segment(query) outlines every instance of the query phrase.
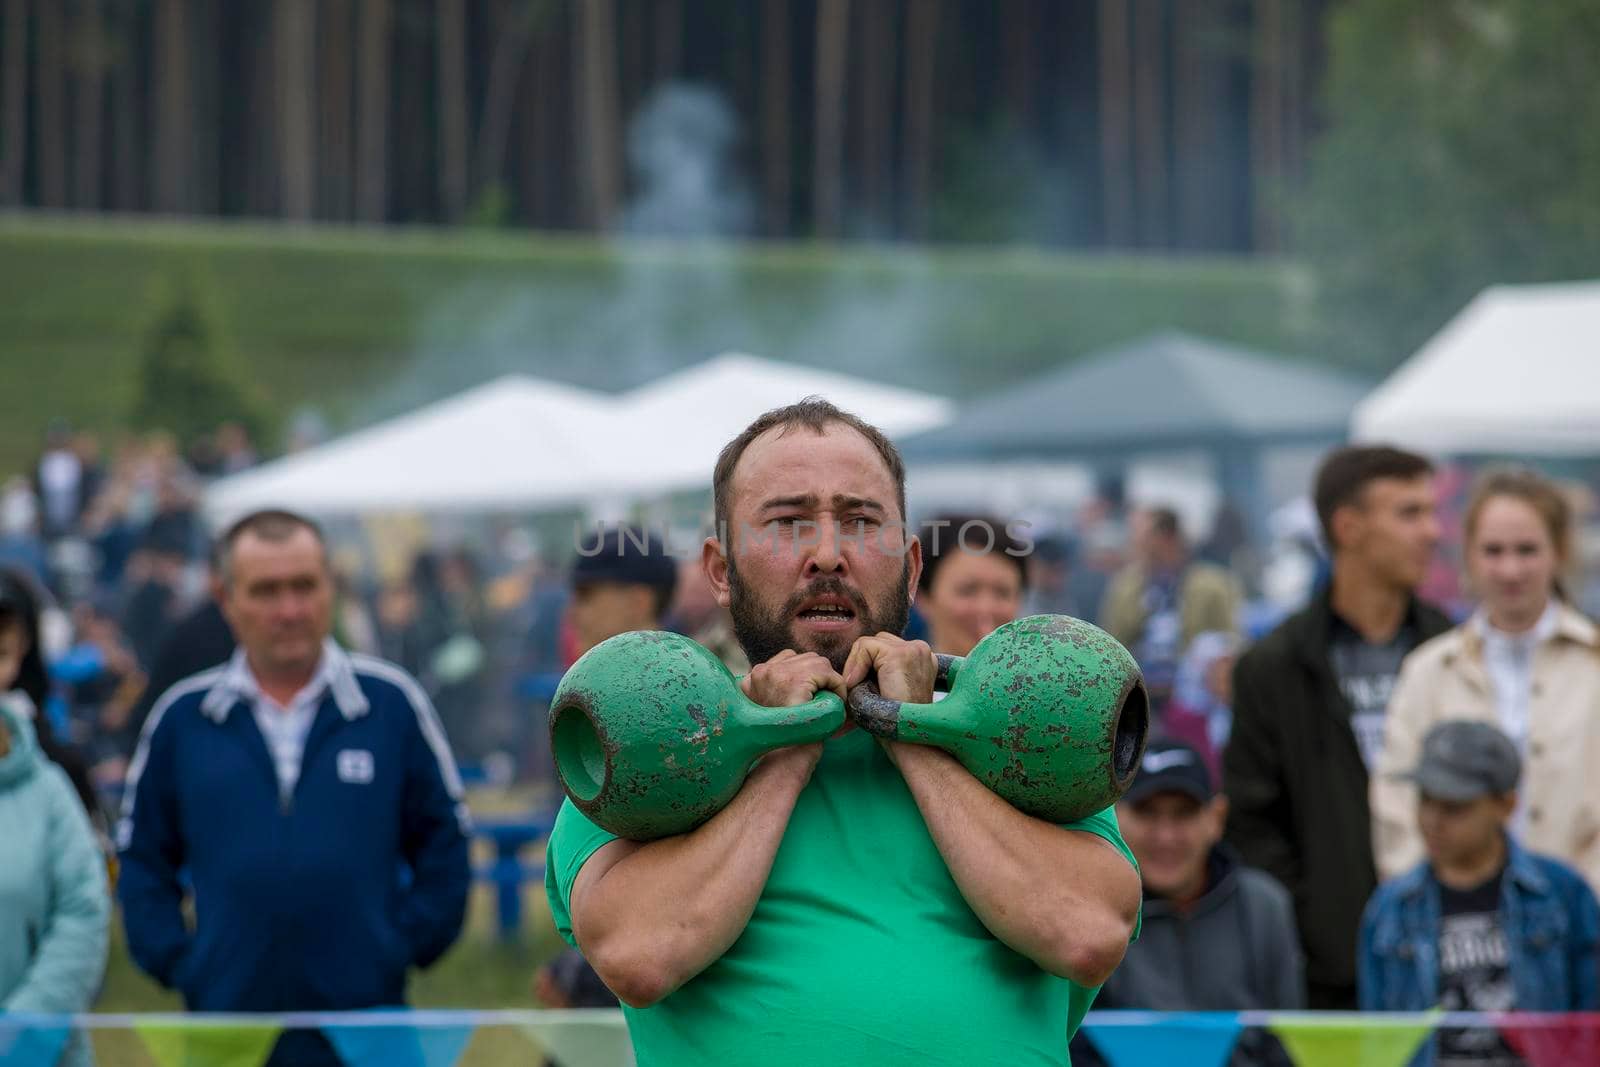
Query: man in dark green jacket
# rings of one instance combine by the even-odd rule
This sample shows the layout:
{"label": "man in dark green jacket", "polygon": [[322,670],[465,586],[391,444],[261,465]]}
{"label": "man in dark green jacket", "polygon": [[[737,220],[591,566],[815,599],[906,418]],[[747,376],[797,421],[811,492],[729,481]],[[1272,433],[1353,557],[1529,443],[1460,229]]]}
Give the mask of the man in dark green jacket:
{"label": "man in dark green jacket", "polygon": [[1402,660],[1416,646],[1449,628],[1449,619],[1415,597],[1439,538],[1431,465],[1420,456],[1385,447],[1349,447],[1326,457],[1316,478],[1315,503],[1333,563],[1332,581],[1305,609],[1288,619],[1241,658],[1235,669],[1233,731],[1223,759],[1224,788],[1231,801],[1226,837],[1248,863],[1275,875],[1291,893],[1305,953],[1308,1007],[1323,1010],[1356,1009],[1356,943],[1362,908],[1376,886],[1368,803],[1368,775],[1381,745],[1385,708]]}

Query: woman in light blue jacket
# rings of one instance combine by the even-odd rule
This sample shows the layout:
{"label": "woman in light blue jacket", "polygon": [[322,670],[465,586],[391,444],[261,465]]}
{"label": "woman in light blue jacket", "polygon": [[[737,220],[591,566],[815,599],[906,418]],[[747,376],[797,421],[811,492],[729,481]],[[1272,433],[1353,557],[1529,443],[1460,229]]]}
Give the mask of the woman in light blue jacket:
{"label": "woman in light blue jacket", "polygon": [[[104,972],[110,911],[107,871],[88,819],[64,771],[40,755],[27,699],[15,691],[0,694],[0,1016],[11,1013],[74,1013],[88,1010]],[[91,1052],[82,1034],[73,1037],[60,1062],[71,1067],[89,1064]]]}

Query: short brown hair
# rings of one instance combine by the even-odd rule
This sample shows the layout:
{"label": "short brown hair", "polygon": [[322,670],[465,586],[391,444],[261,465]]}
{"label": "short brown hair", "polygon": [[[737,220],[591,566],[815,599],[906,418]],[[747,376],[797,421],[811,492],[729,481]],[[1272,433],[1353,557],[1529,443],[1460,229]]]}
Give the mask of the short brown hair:
{"label": "short brown hair", "polygon": [[759,417],[723,448],[714,467],[713,500],[717,535],[727,547],[730,543],[731,481],[737,465],[744,452],[755,439],[774,427],[781,427],[783,432],[797,428],[807,429],[820,436],[830,425],[841,424],[858,432],[872,444],[887,468],[895,485],[901,520],[906,517],[905,466],[898,450],[880,430],[860,418],[841,409],[819,396],[808,396],[794,404],[770,410]]}
{"label": "short brown hair", "polygon": [[1389,446],[1347,446],[1333,451],[1323,459],[1315,478],[1314,503],[1325,541],[1330,554],[1336,549],[1333,532],[1333,515],[1342,507],[1358,503],[1367,487],[1375,481],[1387,479],[1410,481],[1432,474],[1434,468],[1431,462],[1420,455]]}
{"label": "short brown hair", "polygon": [[1573,531],[1572,507],[1558,485],[1529,468],[1506,466],[1487,469],[1475,481],[1465,512],[1464,531],[1468,543],[1473,539],[1483,510],[1489,501],[1498,497],[1509,497],[1519,500],[1533,509],[1545,526],[1553,544],[1558,561],[1564,564],[1569,561]]}
{"label": "short brown hair", "polygon": [[225,583],[229,581],[233,551],[238,541],[247,533],[266,541],[277,543],[287,540],[299,530],[309,530],[317,540],[326,558],[326,543],[320,526],[313,520],[300,514],[283,509],[261,509],[245,515],[234,522],[218,537],[213,548],[213,565],[217,578]]}

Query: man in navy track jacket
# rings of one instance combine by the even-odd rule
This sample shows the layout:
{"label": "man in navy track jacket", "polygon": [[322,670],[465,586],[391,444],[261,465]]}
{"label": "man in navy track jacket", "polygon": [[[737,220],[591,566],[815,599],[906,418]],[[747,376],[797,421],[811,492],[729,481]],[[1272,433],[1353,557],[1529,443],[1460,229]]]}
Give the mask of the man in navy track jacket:
{"label": "man in navy track jacket", "polygon": [[[347,653],[331,638],[332,584],[320,531],[308,520],[288,512],[257,512],[231,526],[220,542],[220,602],[240,645],[230,662],[177,683],[153,707],[130,769],[118,839],[122,866],[120,891],[129,946],[137,963],[162,984],[178,989],[190,1010],[236,1012],[330,1011],[401,1005],[408,967],[428,965],[444,953],[460,932],[470,880],[467,814],[456,769],[437,716],[416,681],[388,662]],[[295,1063],[326,1059],[327,1047],[292,1049],[286,1038],[274,1060]],[[186,883],[194,900],[193,930],[183,910]]]}

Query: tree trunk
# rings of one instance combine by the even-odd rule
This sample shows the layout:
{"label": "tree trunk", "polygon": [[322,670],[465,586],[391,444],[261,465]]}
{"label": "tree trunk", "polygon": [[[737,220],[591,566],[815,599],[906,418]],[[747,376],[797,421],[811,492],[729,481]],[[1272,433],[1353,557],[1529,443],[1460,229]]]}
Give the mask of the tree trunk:
{"label": "tree trunk", "polygon": [[293,221],[308,221],[314,213],[316,176],[315,161],[315,113],[313,108],[315,73],[315,23],[311,0],[277,0],[277,97],[279,102],[280,172],[283,217]]}
{"label": "tree trunk", "polygon": [[531,46],[532,55],[520,105],[517,109],[521,117],[521,175],[523,214],[529,225],[538,228],[550,226],[553,213],[555,170],[552,166],[555,123],[553,117],[561,83],[558,66],[564,40],[557,23],[540,28]]}
{"label": "tree trunk", "polygon": [[858,7],[862,18],[861,65],[861,193],[873,225],[887,228],[891,223],[890,178],[895,77],[894,6],[881,0]]}
{"label": "tree trunk", "polygon": [[151,206],[159,213],[179,213],[187,207],[188,149],[190,145],[189,117],[191,112],[186,0],[158,0],[155,13],[154,44],[151,71],[154,79],[150,195]]}
{"label": "tree trunk", "polygon": [[1283,0],[1255,0],[1255,41],[1250,113],[1254,247],[1258,251],[1275,251],[1280,245],[1274,201],[1282,176],[1283,143],[1282,81],[1283,77]]}
{"label": "tree trunk", "polygon": [[1000,9],[1005,43],[1001,61],[1007,109],[1018,130],[1026,137],[1032,130],[1034,115],[1033,87],[1036,71],[1034,62],[1037,12],[1034,7],[1034,0],[1014,0]]}
{"label": "tree trunk", "polygon": [[318,195],[322,218],[347,220],[351,214],[352,138],[352,27],[353,23],[352,0],[322,0],[319,56],[320,118],[320,145],[318,154],[320,177]]}
{"label": "tree trunk", "polygon": [[383,222],[387,216],[388,188],[388,139],[390,54],[392,23],[391,0],[359,0],[358,61],[359,66],[355,213],[358,219],[369,222]]}
{"label": "tree trunk", "polygon": [[843,184],[842,165],[844,100],[850,0],[820,0],[816,24],[815,137],[813,164],[813,227],[816,235],[826,239],[838,238],[842,229]]}
{"label": "tree trunk", "polygon": [[187,157],[191,172],[186,179],[187,197],[186,211],[200,214],[220,214],[224,192],[222,173],[225,129],[224,105],[236,74],[231,67],[225,69],[220,43],[224,27],[230,19],[228,5],[203,2],[190,8],[187,29],[191,61],[189,67],[191,111],[188,122],[192,137]]}
{"label": "tree trunk", "polygon": [[75,104],[74,128],[78,139],[74,159],[73,204],[81,210],[97,210],[101,205],[101,171],[105,72],[107,53],[101,0],[81,0],[81,10],[74,36],[75,66],[79,75]]}
{"label": "tree trunk", "polygon": [[114,211],[131,212],[143,207],[140,185],[141,176],[145,173],[139,148],[148,142],[141,125],[145,113],[140,106],[143,90],[140,77],[139,53],[131,45],[135,35],[125,20],[117,20],[118,39],[114,64],[111,69],[111,135],[112,165],[110,202]]}
{"label": "tree trunk", "polygon": [[1099,0],[1100,118],[1102,203],[1104,214],[1104,243],[1109,247],[1118,248],[1131,246],[1134,232],[1132,145],[1132,82],[1130,60],[1130,0]]}
{"label": "tree trunk", "polygon": [[1141,243],[1145,248],[1164,248],[1170,243],[1169,168],[1165,74],[1166,66],[1165,0],[1140,0],[1136,12],[1136,59],[1134,80],[1139,199],[1138,214]]}
{"label": "tree trunk", "polygon": [[684,13],[683,0],[651,0],[656,12],[655,57],[656,85],[675,79],[678,75],[681,65]]}
{"label": "tree trunk", "polygon": [[1226,207],[1225,161],[1220,151],[1220,119],[1226,112],[1222,98],[1222,71],[1219,52],[1222,14],[1218,0],[1191,0],[1174,6],[1173,38],[1175,57],[1174,175],[1177,207],[1175,234],[1177,246],[1189,250],[1219,251],[1227,248],[1230,221]]}
{"label": "tree trunk", "polygon": [[762,93],[763,167],[763,209],[766,233],[772,237],[784,237],[789,233],[791,188],[790,101],[789,93],[790,81],[789,0],[765,0],[762,15],[762,68],[765,75]]}
{"label": "tree trunk", "polygon": [[468,189],[469,112],[466,79],[466,33],[464,0],[436,0],[437,37],[436,105],[438,110],[437,147],[438,182],[441,212],[445,222],[457,222],[464,216]]}
{"label": "tree trunk", "polygon": [[0,58],[0,90],[3,94],[3,103],[0,107],[0,173],[0,202],[16,206],[23,206],[28,134],[27,82],[29,52],[27,46],[28,0],[4,0],[3,17],[4,51]]}
{"label": "tree trunk", "polygon": [[614,0],[581,0],[577,32],[580,38],[577,93],[584,150],[586,187],[583,192],[587,208],[587,224],[597,230],[607,230],[616,219],[621,193],[620,160],[620,118],[618,113]]}
{"label": "tree trunk", "polygon": [[504,7],[491,58],[476,152],[477,172],[474,182],[480,188],[503,182],[506,177],[503,173],[511,128],[513,107],[522,73],[527,60],[537,12],[525,2]]}
{"label": "tree trunk", "polygon": [[911,0],[907,7],[905,81],[905,121],[903,171],[906,193],[905,233],[914,241],[928,236],[931,196],[932,145],[935,93],[934,73],[936,68],[940,11],[939,0]]}
{"label": "tree trunk", "polygon": [[62,208],[67,205],[67,126],[65,121],[64,92],[65,54],[60,0],[42,3],[37,10],[38,38],[37,90],[38,120],[36,143],[38,159],[39,202],[45,207]]}

